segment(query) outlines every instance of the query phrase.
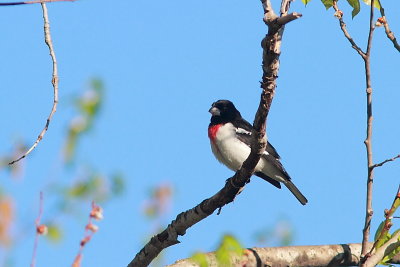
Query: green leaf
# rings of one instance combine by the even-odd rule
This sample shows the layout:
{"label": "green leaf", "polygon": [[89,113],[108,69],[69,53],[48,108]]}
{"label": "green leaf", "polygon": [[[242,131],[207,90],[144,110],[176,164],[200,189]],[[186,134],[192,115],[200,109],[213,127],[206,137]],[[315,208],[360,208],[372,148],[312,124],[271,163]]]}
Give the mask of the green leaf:
{"label": "green leaf", "polygon": [[327,10],[331,7],[333,6],[333,0],[321,0],[321,1],[324,5]]}
{"label": "green leaf", "polygon": [[393,206],[395,211],[400,205],[400,198],[397,198],[394,203]]}
{"label": "green leaf", "polygon": [[225,235],[223,238],[221,243],[219,247],[216,252],[216,257],[218,264],[218,266],[231,266],[230,258],[232,253],[238,255],[236,256],[241,256],[243,253],[243,248],[240,244],[236,238],[231,235]]}
{"label": "green leaf", "polygon": [[310,2],[312,1],[310,0],[302,0],[302,2],[306,5]]}
{"label": "green leaf", "polygon": [[125,186],[124,176],[120,173],[116,173],[118,174],[114,174],[111,178],[111,191],[114,196],[116,196],[120,195],[124,192]]}
{"label": "green leaf", "polygon": [[377,241],[376,248],[377,249],[381,247],[383,245],[391,238],[391,234],[387,232],[382,235],[384,236],[380,236],[382,237]]}
{"label": "green leaf", "polygon": [[193,254],[189,259],[193,261],[201,267],[207,267],[209,266],[206,255],[203,253],[198,252],[198,253]]}
{"label": "green leaf", "polygon": [[400,253],[400,246],[398,246],[394,249],[388,254],[384,257],[380,263],[381,264],[385,264],[389,261],[395,256],[399,253]]}
{"label": "green leaf", "polygon": [[359,0],[347,0],[347,1],[352,8],[353,8],[352,13],[352,18],[354,18],[360,11],[360,4]]}
{"label": "green leaf", "polygon": [[[382,8],[381,7],[380,2],[379,0],[375,0],[374,3],[374,7],[378,9]],[[371,5],[371,0],[363,0],[364,3],[368,5]]]}
{"label": "green leaf", "polygon": [[62,238],[62,234],[61,230],[57,225],[53,224],[50,224],[46,227],[48,228],[48,232],[46,236],[50,241],[55,242],[60,242]]}
{"label": "green leaf", "polygon": [[379,226],[375,233],[374,240],[374,241],[378,241],[376,240],[378,239],[383,228],[385,223],[385,221],[382,221]]}

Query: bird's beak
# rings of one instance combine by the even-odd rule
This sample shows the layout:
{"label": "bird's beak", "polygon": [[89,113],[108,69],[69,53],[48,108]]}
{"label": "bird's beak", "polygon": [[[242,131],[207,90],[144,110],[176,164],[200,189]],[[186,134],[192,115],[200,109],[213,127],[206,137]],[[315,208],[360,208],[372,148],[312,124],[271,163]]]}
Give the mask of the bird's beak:
{"label": "bird's beak", "polygon": [[213,116],[220,116],[220,111],[219,109],[215,107],[211,107],[209,110],[209,111],[212,115]]}

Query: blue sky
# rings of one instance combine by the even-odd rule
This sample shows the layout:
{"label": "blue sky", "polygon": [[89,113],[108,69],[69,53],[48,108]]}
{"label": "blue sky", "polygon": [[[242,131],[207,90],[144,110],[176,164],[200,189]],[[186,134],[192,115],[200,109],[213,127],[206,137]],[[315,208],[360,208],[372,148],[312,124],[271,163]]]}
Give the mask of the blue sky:
{"label": "blue sky", "polygon": [[[78,161],[107,173],[119,170],[126,175],[126,194],[105,206],[105,220],[99,223],[100,230],[84,250],[83,266],[123,266],[129,262],[147,239],[152,224],[143,217],[142,208],[150,187],[169,182],[174,188],[172,208],[164,222],[170,222],[179,212],[191,208],[219,190],[233,173],[215,160],[211,152],[207,135],[210,104],[218,99],[231,99],[245,118],[252,122],[259,101],[261,72],[261,53],[260,42],[267,30],[262,21],[262,9],[259,1],[125,1],[83,0],[78,2],[48,4],[52,35],[59,65],[60,87],[60,104],[47,134],[36,150],[25,161],[25,176],[23,180],[11,180],[8,172],[0,171],[1,187],[16,199],[17,218],[32,223],[36,217],[39,191],[45,189],[52,176],[51,169],[59,156],[67,123],[72,113],[69,103],[71,96],[82,91],[92,77],[101,77],[106,87],[105,103],[93,131],[84,137],[78,149]],[[246,247],[255,246],[254,233],[273,224],[283,216],[295,229],[294,245],[351,243],[360,242],[364,218],[366,169],[366,154],[364,144],[366,119],[363,62],[344,37],[331,10],[327,11],[320,2],[315,0],[305,7],[299,0],[292,4],[292,10],[303,14],[302,18],[287,25],[283,41],[278,87],[268,120],[268,138],[281,155],[283,163],[295,183],[309,200],[309,205],[301,206],[287,189],[277,190],[256,177],[233,203],[223,208],[221,215],[213,215],[189,229],[180,244],[167,249],[165,263],[189,257],[194,251],[213,251],[224,233],[232,233]],[[51,67],[47,49],[43,41],[41,5],[27,5],[1,8],[0,83],[1,155],[9,152],[15,140],[22,139],[33,142],[42,128],[52,104]],[[374,158],[376,163],[400,153],[399,98],[400,78],[398,74],[399,54],[385,36],[383,28],[378,28],[375,33],[372,56],[372,74],[374,93]],[[69,266],[77,251],[85,219],[66,221],[67,233],[64,242],[55,246],[42,239],[39,245],[37,266]],[[399,182],[400,162],[394,162],[376,170],[374,189],[374,203],[375,215],[372,226],[373,233],[383,217],[383,210],[391,204]],[[360,46],[365,48],[369,9],[362,5],[361,13],[352,21],[346,1],[340,1],[349,30]],[[26,266],[30,261],[34,235],[28,234],[12,251],[15,266]],[[386,14],[393,30],[400,36],[399,8],[391,1],[385,1]],[[77,178],[67,174],[59,178],[65,182]],[[44,217],[51,218],[52,214],[47,214],[45,205]]]}

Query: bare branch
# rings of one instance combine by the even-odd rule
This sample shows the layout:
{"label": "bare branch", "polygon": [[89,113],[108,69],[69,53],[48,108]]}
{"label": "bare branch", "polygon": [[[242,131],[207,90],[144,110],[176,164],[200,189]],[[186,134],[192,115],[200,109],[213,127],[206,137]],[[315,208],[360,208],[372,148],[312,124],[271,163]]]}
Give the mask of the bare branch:
{"label": "bare branch", "polygon": [[361,57],[365,58],[366,55],[362,50],[355,42],[347,30],[346,25],[343,19],[343,12],[340,10],[339,9],[337,5],[337,0],[333,1],[333,7],[335,11],[335,15],[339,20],[340,27],[345,36],[352,46],[352,48],[356,50]]}
{"label": "bare branch", "polygon": [[24,154],[17,159],[9,163],[10,166],[15,163],[24,158],[33,151],[42,139],[48,129],[51,120],[56,110],[58,102],[58,71],[57,62],[54,50],[50,32],[50,27],[47,8],[45,3],[41,3],[42,7],[44,24],[44,30],[45,42],[49,49],[49,50],[53,65],[52,80],[51,80],[53,88],[53,103],[51,111],[48,117],[45,125],[43,129],[40,133],[35,142]]}
{"label": "bare branch", "polygon": [[278,23],[282,25],[284,25],[288,23],[301,17],[302,17],[302,14],[300,13],[294,12],[280,17],[277,19],[277,23]]}
{"label": "bare branch", "polygon": [[390,29],[389,24],[385,15],[385,12],[381,2],[380,0],[380,13],[382,17],[380,19],[383,21],[380,21],[383,25],[385,29],[385,32],[389,40],[392,41],[393,44],[396,49],[400,52],[400,46],[394,34]]}
{"label": "bare branch", "polygon": [[370,167],[373,166],[372,135],[372,124],[373,120],[372,109],[372,87],[371,78],[370,59],[370,55],[372,46],[372,42],[373,34],[375,28],[374,21],[374,0],[371,0],[370,12],[369,25],[369,30],[366,53],[363,57],[364,61],[365,69],[367,110],[367,123],[366,138],[364,142],[366,147],[367,157],[367,170],[368,174],[367,179],[367,186],[366,209],[365,222],[363,230],[362,251],[361,255],[362,257],[366,256],[367,250],[367,245],[369,241],[370,231],[370,227],[373,214],[372,202],[373,194],[373,186],[374,170]]}
{"label": "bare branch", "polygon": [[[262,41],[263,55],[263,60],[262,65],[263,73],[261,85],[262,91],[259,106],[253,124],[254,129],[250,155],[242,165],[241,169],[232,177],[228,179],[224,187],[213,196],[205,200],[195,207],[178,215],[175,220],[171,222],[165,230],[153,237],[142,249],[129,264],[128,267],[146,266],[165,248],[179,243],[178,238],[179,235],[183,236],[188,228],[212,214],[216,210],[233,201],[239,191],[245,186],[253,172],[261,156],[265,149],[266,143],[265,133],[266,129],[266,121],[275,91],[276,85],[276,80],[278,76],[280,49],[284,25],[277,23],[277,16],[272,8],[270,0],[261,0],[264,11],[264,21],[268,26],[268,33]],[[289,7],[290,1],[288,1],[287,10]]]}
{"label": "bare branch", "polygon": [[0,3],[0,6],[11,6],[16,5],[33,4],[42,3],[59,2],[73,2],[77,0],[37,0],[35,1],[28,1],[16,2]]}
{"label": "bare branch", "polygon": [[88,222],[86,226],[85,225],[85,230],[84,237],[80,242],[79,250],[76,256],[72,265],[73,267],[77,266],[77,267],[81,266],[82,256],[83,250],[85,246],[91,239],[94,234],[98,230],[98,226],[93,223],[93,220],[102,220],[103,218],[103,212],[102,208],[93,201],[91,206],[91,210],[89,216]]}
{"label": "bare branch", "polygon": [[[248,267],[265,266],[295,266],[299,267],[342,266],[354,266],[359,265],[360,261],[359,256],[361,252],[361,244],[341,244],[339,245],[298,246],[282,247],[250,248],[245,250],[243,256],[241,257],[236,254],[232,253],[231,258],[231,266],[244,266]],[[183,259],[165,267],[185,267],[190,266],[195,267],[199,266],[190,259]],[[215,253],[205,253],[209,267],[217,267],[218,264]],[[389,262],[395,264],[400,263],[400,254],[398,254]],[[372,247],[372,243],[368,243],[368,247]]]}
{"label": "bare branch", "polygon": [[377,164],[372,165],[371,168],[381,167],[382,166],[387,163],[395,160],[399,158],[400,158],[400,154],[392,158],[388,159],[385,160]]}
{"label": "bare branch", "polygon": [[43,212],[43,194],[44,193],[40,192],[39,209],[39,213],[37,219],[35,220],[36,232],[35,236],[34,245],[31,262],[30,267],[34,267],[36,263],[36,256],[38,244],[38,240],[40,235],[46,234],[47,230],[47,228],[45,225],[41,225],[41,219]]}

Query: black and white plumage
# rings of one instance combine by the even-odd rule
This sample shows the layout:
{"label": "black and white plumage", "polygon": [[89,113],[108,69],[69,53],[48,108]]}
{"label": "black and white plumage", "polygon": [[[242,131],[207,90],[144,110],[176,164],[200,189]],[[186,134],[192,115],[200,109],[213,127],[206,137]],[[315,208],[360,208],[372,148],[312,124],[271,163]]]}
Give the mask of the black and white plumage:
{"label": "black and white plumage", "polygon": [[[213,103],[209,111],[212,115],[208,130],[208,135],[210,139],[211,147],[213,153],[218,160],[232,170],[235,171],[239,170],[243,163],[247,158],[251,150],[250,145],[251,141],[252,125],[244,119],[231,101],[227,100],[219,100]],[[293,184],[289,175],[281,164],[279,155],[273,146],[268,141],[266,149],[255,169],[254,175],[262,178],[278,188],[281,188],[281,182],[288,188],[301,204],[305,205],[308,201],[295,185]]]}

